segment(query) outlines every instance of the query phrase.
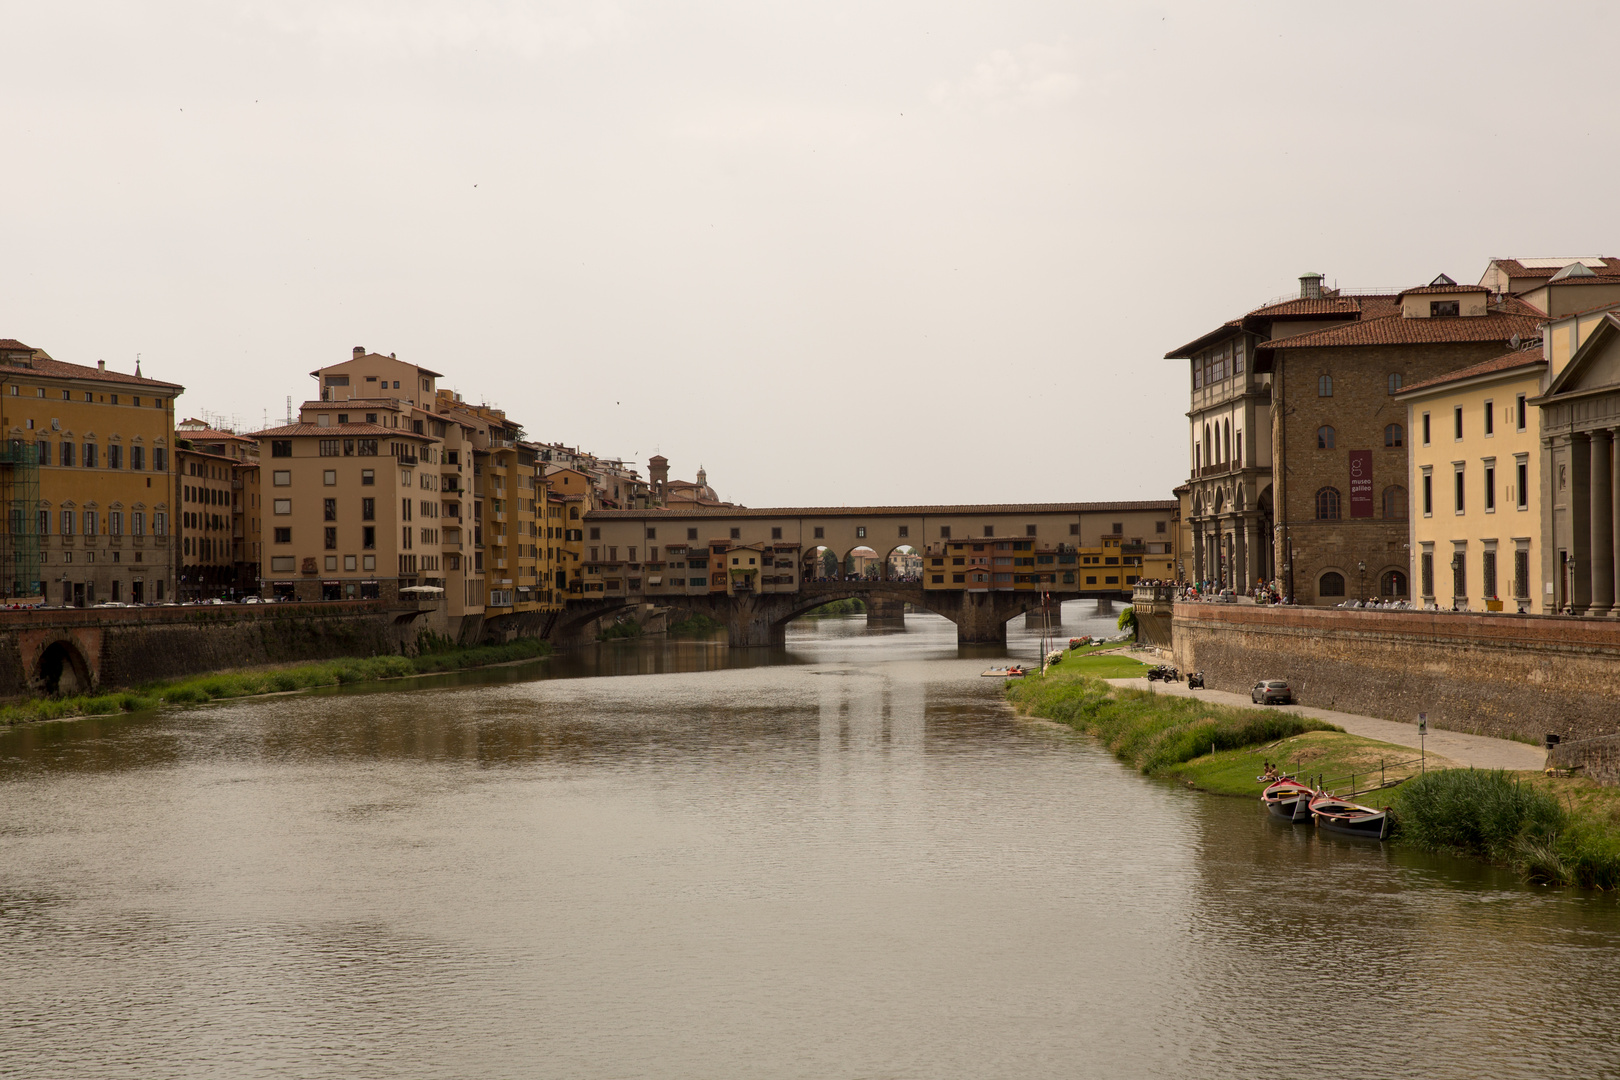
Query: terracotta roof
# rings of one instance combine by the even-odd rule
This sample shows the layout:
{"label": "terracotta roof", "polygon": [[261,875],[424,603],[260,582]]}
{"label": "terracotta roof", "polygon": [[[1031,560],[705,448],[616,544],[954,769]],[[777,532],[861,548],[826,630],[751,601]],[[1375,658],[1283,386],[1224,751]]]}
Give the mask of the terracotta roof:
{"label": "terracotta roof", "polygon": [[1555,286],[1576,285],[1614,285],[1620,282],[1620,273],[1600,272],[1590,276],[1572,276],[1553,281],[1540,282],[1522,290],[1526,292],[1551,285]]}
{"label": "terracotta roof", "polygon": [[817,517],[942,516],[964,516],[1013,514],[1094,513],[1136,511],[1171,511],[1178,505],[1174,500],[1112,502],[901,506],[748,508],[738,507],[705,507],[683,508],[677,513],[664,509],[608,511],[591,511],[587,517],[613,519],[675,517],[758,518]]}
{"label": "terracotta roof", "polygon": [[435,441],[430,437],[401,429],[393,429],[371,424],[360,423],[338,424],[326,426],[304,423],[296,423],[250,433],[250,438],[261,439],[275,437],[330,436],[368,436],[412,438],[427,442]]}
{"label": "terracotta roof", "polygon": [[233,440],[246,442],[255,441],[249,437],[211,428],[197,429],[177,428],[175,434],[177,438],[208,440],[216,439]]}
{"label": "terracotta roof", "polygon": [[1396,345],[1427,343],[1507,341],[1517,334],[1523,337],[1534,336],[1544,315],[1507,314],[1494,309],[1483,316],[1462,317],[1412,318],[1392,315],[1348,324],[1261,344],[1258,349],[1267,350],[1320,347]]}
{"label": "terracotta roof", "polygon": [[1210,344],[1229,336],[1241,327],[1242,319],[1234,319],[1226,322],[1216,329],[1207,333],[1180,347],[1165,354],[1165,359],[1180,358],[1189,358],[1196,352]]}
{"label": "terracotta roof", "polygon": [[[1567,263],[1555,266],[1537,267],[1527,267],[1517,259],[1496,258],[1489,261],[1506,272],[1512,278],[1549,277],[1559,272]],[[1601,257],[1604,266],[1592,268],[1597,276],[1613,276],[1620,275],[1620,258],[1610,257]],[[1571,262],[1580,260],[1570,259]]]}
{"label": "terracotta roof", "polygon": [[1307,298],[1293,299],[1263,306],[1248,312],[1246,317],[1262,317],[1267,318],[1327,316],[1352,317],[1360,312],[1361,308],[1358,296],[1339,296],[1337,297]]}
{"label": "terracotta roof", "polygon": [[1547,364],[1540,344],[1532,347],[1521,349],[1413,384],[1402,388],[1398,396],[1450,383],[1464,381],[1476,377]]}
{"label": "terracotta roof", "polygon": [[0,369],[9,372],[28,370],[45,377],[116,383],[137,386],[148,386],[165,390],[184,391],[181,385],[84,365],[74,364],[51,359],[40,350],[31,348],[13,339],[0,339],[0,348],[14,351],[27,350],[33,354],[25,367],[18,366]]}
{"label": "terracotta roof", "polygon": [[1514,296],[1505,296],[1492,306],[1491,310],[1508,315],[1522,315],[1539,319],[1545,319],[1547,314],[1526,301]]}
{"label": "terracotta roof", "polygon": [[1399,295],[1403,297],[1409,295],[1435,294],[1478,293],[1489,293],[1489,289],[1482,285],[1467,285],[1453,284],[1451,285],[1429,285],[1411,288],[1402,291]]}
{"label": "terracotta roof", "polygon": [[330,409],[335,410],[348,409],[356,406],[373,405],[393,408],[403,404],[408,408],[417,408],[426,413],[431,413],[431,410],[412,405],[408,399],[391,397],[383,398],[360,398],[356,397],[338,401],[314,399],[303,402],[301,408]]}

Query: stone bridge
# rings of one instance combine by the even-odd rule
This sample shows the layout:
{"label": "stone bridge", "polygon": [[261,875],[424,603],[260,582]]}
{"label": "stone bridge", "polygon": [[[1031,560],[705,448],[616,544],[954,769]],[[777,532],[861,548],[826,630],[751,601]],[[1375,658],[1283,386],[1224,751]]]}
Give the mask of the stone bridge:
{"label": "stone bridge", "polygon": [[[956,624],[958,644],[1005,645],[1007,622],[1016,616],[1041,609],[1041,593],[1025,591],[953,591],[925,590],[919,582],[857,581],[804,582],[797,593],[677,596],[657,598],[657,603],[683,615],[700,612],[725,624],[731,647],[758,647],[784,644],[786,623],[824,604],[853,597],[863,600],[871,611],[900,613],[906,604],[941,615]],[[576,639],[583,628],[594,620],[641,605],[645,598],[638,596],[569,601],[566,612],[557,613],[546,630],[546,637],[563,644]],[[1050,603],[1058,604],[1068,596],[1053,593]]]}

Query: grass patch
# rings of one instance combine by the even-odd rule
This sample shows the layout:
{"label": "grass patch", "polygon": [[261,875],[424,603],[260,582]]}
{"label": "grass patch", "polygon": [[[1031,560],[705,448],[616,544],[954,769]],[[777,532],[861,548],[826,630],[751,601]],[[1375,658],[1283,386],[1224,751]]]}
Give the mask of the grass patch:
{"label": "grass patch", "polygon": [[550,643],[537,638],[525,638],[502,644],[462,648],[431,641],[424,642],[424,650],[417,657],[393,656],[342,658],[270,670],[222,672],[151,684],[130,691],[56,698],[42,698],[0,706],[0,724],[4,724],[139,711],[167,704],[188,704],[337,685],[347,685],[433,673],[455,671],[542,657],[551,653]]}
{"label": "grass patch", "polygon": [[1120,651],[1114,651],[1098,653],[1092,650],[1074,650],[1065,652],[1063,660],[1057,668],[1067,674],[1078,672],[1097,679],[1136,678],[1144,675],[1148,666]]}
{"label": "grass patch", "polygon": [[1332,725],[1294,714],[1214,705],[1196,698],[1174,697],[1130,689],[1115,689],[1077,665],[1070,667],[1066,663],[1043,676],[1033,675],[1008,685],[1007,694],[1020,712],[1051,719],[1097,737],[1122,761],[1149,775],[1167,775],[1176,767],[1210,752],[1232,751],[1277,741],[1309,731],[1338,731]]}
{"label": "grass patch", "polygon": [[1531,881],[1542,884],[1607,889],[1620,888],[1620,791],[1600,788],[1586,780],[1564,780],[1492,770],[1455,769],[1432,773],[1402,786],[1395,798],[1400,840],[1421,848],[1472,855],[1514,867]]}
{"label": "grass patch", "polygon": [[[1205,754],[1166,771],[1165,775],[1187,782],[1200,789],[1226,795],[1257,797],[1263,786],[1256,779],[1270,762],[1285,772],[1313,782],[1318,776],[1328,781],[1331,789],[1345,796],[1354,790],[1365,793],[1385,780],[1403,779],[1418,771],[1418,765],[1395,767],[1416,756],[1414,750],[1338,731],[1312,731],[1273,742],[1237,750]],[[1382,805],[1390,800],[1391,792],[1366,793],[1367,801]],[[1449,767],[1451,763],[1435,755],[1428,755],[1428,769]]]}
{"label": "grass patch", "polygon": [[704,613],[696,612],[668,625],[668,635],[679,637],[705,637],[724,627],[724,623]]}

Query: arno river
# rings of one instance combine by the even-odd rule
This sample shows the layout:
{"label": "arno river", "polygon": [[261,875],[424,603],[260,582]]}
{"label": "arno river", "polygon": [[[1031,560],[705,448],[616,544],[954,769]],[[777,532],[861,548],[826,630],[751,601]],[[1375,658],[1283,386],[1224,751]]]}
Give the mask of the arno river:
{"label": "arno river", "polygon": [[[1620,1076],[1620,909],[1613,897],[1532,888],[1490,868],[1333,841],[1266,820],[1255,802],[1206,796],[1134,775],[1082,736],[1010,715],[983,657],[959,657],[949,623],[913,616],[905,634],[868,634],[859,618],[795,623],[785,651],[744,656],[704,642],[623,642],[495,673],[0,731],[0,1075],[24,1077],[867,1077]],[[1019,620],[1010,652],[1035,656]],[[1065,634],[1105,627],[1071,620]]]}

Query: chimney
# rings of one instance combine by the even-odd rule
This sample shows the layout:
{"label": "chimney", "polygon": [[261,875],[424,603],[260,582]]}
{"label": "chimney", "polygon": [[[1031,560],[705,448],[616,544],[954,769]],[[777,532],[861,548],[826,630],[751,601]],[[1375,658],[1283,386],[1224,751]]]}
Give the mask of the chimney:
{"label": "chimney", "polygon": [[365,355],[365,348],[362,346],[355,346],[353,349],[353,357],[357,359]]}
{"label": "chimney", "polygon": [[105,371],[105,360],[98,360],[98,371]]}
{"label": "chimney", "polygon": [[1300,276],[1300,299],[1321,299],[1321,289],[1322,275],[1317,273],[1307,273]]}

